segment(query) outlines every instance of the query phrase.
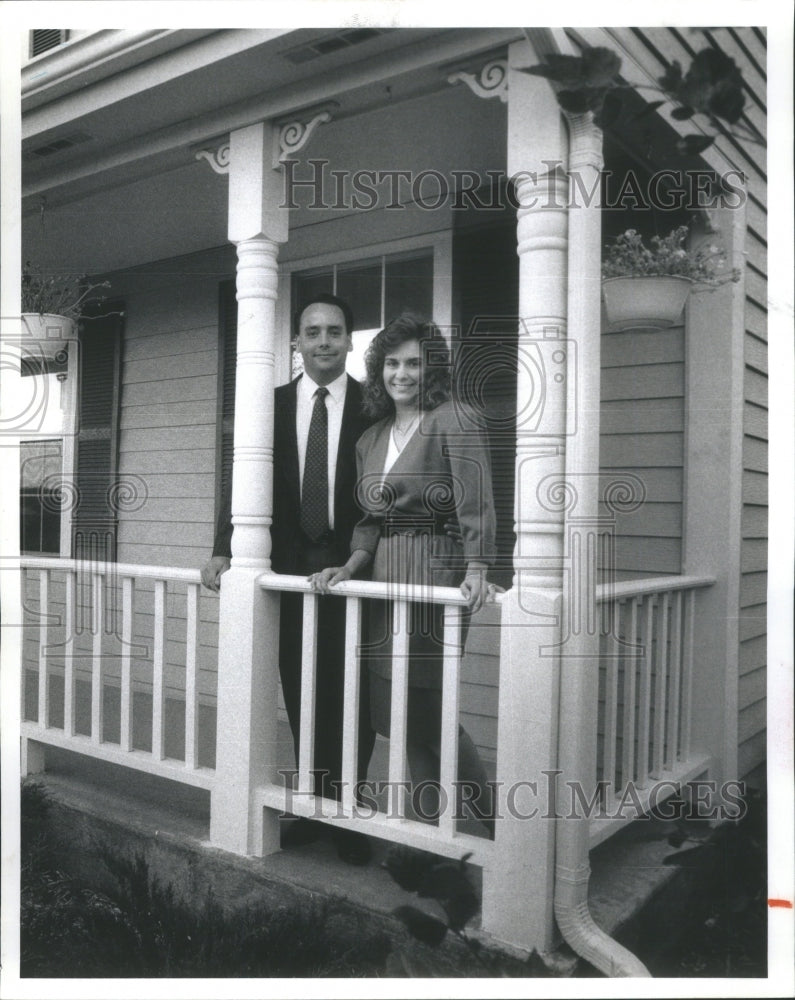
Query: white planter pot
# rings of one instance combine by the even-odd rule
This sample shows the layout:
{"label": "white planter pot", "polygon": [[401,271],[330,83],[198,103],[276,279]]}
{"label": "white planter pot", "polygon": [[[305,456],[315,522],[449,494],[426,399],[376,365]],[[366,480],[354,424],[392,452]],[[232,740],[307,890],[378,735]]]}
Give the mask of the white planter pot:
{"label": "white planter pot", "polygon": [[692,285],[690,278],[666,275],[662,276],[639,276],[606,278],[602,282],[602,297],[610,330],[617,331],[646,328],[661,329],[674,326],[679,322]]}
{"label": "white planter pot", "polygon": [[23,327],[21,345],[23,357],[64,361],[67,353],[69,341],[75,339],[75,322],[70,318],[60,315],[52,314],[22,313]]}

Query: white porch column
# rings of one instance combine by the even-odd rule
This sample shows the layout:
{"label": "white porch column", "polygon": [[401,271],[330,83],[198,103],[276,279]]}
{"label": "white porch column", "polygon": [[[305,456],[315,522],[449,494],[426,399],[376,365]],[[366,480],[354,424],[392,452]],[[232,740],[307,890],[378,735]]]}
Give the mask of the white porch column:
{"label": "white porch column", "polygon": [[499,819],[496,825],[496,865],[484,871],[483,928],[498,940],[525,950],[549,951],[553,943],[554,798],[548,792],[555,783],[559,681],[559,653],[563,558],[564,504],[559,493],[564,476],[567,391],[567,179],[565,173],[568,152],[566,127],[548,82],[515,71],[540,61],[527,42],[510,45],[508,96],[508,171],[515,179],[518,208],[519,300],[519,350],[515,517],[516,540],[514,585],[503,600],[497,760]]}
{"label": "white porch column", "polygon": [[[743,447],[745,340],[745,282],[726,284],[717,289],[690,294],[686,315],[686,411],[685,458],[686,480],[682,573],[692,575],[707,573],[716,578],[716,584],[696,596],[697,624],[694,656],[699,669],[694,674],[693,699],[695,714],[691,744],[693,751],[713,755],[710,777],[719,783],[739,778],[738,753],[739,721],[738,717],[742,611],[741,604],[743,513]],[[744,198],[740,207],[726,207],[713,211],[711,218],[716,233],[704,236],[705,243],[715,242],[726,248],[730,265],[745,270],[744,249],[746,217]]]}
{"label": "white porch column", "polygon": [[216,784],[212,794],[210,837],[214,845],[242,854],[266,854],[278,849],[277,814],[252,807],[252,789],[275,778],[278,632],[278,596],[256,587],[255,579],[270,567],[272,498],[274,358],[278,244],[287,240],[288,224],[281,170],[274,167],[275,129],[268,123],[259,123],[233,132],[230,137],[229,195],[229,240],[237,245],[238,330],[232,507],[233,536],[231,569],[222,577],[219,634]]}

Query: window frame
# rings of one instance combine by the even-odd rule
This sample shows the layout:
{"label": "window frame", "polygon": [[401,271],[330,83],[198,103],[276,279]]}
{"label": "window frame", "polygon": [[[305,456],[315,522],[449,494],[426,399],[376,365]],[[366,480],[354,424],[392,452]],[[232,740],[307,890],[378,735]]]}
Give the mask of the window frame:
{"label": "window frame", "polygon": [[279,271],[278,294],[276,306],[276,330],[288,330],[288,337],[278,336],[275,346],[275,376],[277,386],[291,380],[292,304],[292,276],[296,272],[340,265],[417,251],[430,251],[433,263],[432,318],[443,332],[451,325],[453,300],[452,261],[453,231],[449,230],[365,245],[282,262]]}
{"label": "window frame", "polygon": [[[45,365],[38,370],[29,367],[22,377],[35,378],[55,374],[60,384],[60,393],[57,401],[48,399],[48,406],[58,406],[61,413],[60,428],[51,433],[23,434],[20,438],[20,445],[38,441],[58,441],[61,448],[61,480],[63,484],[74,483],[76,455],[75,439],[77,431],[80,369],[78,343],[76,337],[68,349],[66,370],[50,373]],[[60,532],[58,552],[41,553],[34,550],[21,550],[22,555],[40,555],[52,558],[72,558],[72,531],[73,505],[67,501],[71,495],[71,489],[64,492],[67,502],[63,504],[60,513]],[[22,487],[20,478],[20,505],[22,505]],[[20,535],[20,547],[23,540]]]}

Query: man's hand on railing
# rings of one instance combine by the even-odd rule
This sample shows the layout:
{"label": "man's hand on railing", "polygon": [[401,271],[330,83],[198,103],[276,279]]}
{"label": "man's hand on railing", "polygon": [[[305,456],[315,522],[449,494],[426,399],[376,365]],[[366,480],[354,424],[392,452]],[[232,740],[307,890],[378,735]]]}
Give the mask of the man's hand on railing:
{"label": "man's hand on railing", "polygon": [[485,564],[475,563],[468,564],[466,576],[460,587],[462,594],[468,599],[468,611],[474,615],[485,603],[494,603],[497,593],[504,593],[504,588],[492,583],[488,583],[486,577],[487,568]]}
{"label": "man's hand on railing", "polygon": [[220,588],[221,576],[230,569],[231,561],[228,557],[220,556],[214,556],[202,567],[201,574],[201,580],[203,585],[208,589],[215,592],[219,592]]}

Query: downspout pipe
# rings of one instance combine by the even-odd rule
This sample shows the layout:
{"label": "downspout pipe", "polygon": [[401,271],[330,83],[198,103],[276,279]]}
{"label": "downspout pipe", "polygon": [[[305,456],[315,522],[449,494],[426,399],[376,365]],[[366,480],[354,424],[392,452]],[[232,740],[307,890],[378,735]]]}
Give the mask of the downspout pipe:
{"label": "downspout pipe", "polygon": [[[601,292],[601,218],[600,177],[603,164],[601,131],[594,125],[590,114],[569,116],[570,140],[569,154],[570,196],[568,240],[568,275],[567,428],[565,474],[566,492],[571,499],[565,515],[564,536],[572,562],[568,585],[563,592],[562,636],[566,637],[561,656],[558,763],[563,780],[577,782],[590,800],[595,787],[596,713],[598,702],[599,632],[595,597],[598,542]],[[586,809],[580,818],[556,818],[556,846],[554,912],[562,936],[574,951],[606,975],[612,977],[650,977],[649,971],[637,957],[596,926],[588,908],[590,825]],[[576,173],[581,184],[572,183]]]}

